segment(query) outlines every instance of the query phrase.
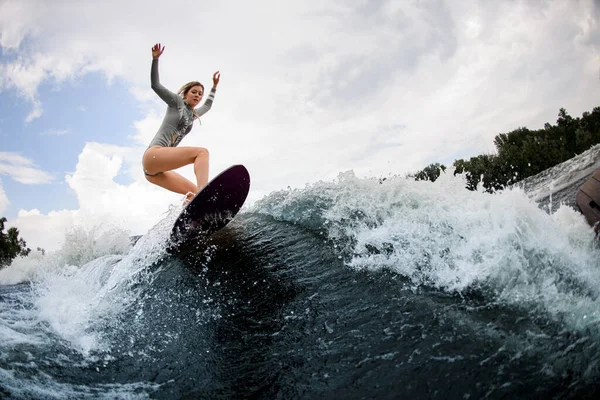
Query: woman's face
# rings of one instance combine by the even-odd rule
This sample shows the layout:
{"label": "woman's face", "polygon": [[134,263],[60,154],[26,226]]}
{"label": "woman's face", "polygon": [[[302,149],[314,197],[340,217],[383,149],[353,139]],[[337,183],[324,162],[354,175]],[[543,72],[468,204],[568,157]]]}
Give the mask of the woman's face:
{"label": "woman's face", "polygon": [[184,98],[185,101],[193,108],[195,108],[200,102],[203,96],[203,88],[200,86],[193,86],[186,94]]}

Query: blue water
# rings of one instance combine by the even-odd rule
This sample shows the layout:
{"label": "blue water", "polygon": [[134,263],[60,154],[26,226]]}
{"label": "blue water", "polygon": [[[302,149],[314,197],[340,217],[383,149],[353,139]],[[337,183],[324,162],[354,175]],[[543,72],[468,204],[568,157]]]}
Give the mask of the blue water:
{"label": "blue water", "polygon": [[474,399],[479,398],[596,398],[600,367],[600,249],[582,215],[566,205],[549,215],[519,188],[494,195],[465,191],[463,178],[446,175],[434,183],[395,177],[384,180],[358,178],[349,171],[331,182],[317,182],[303,189],[274,192],[242,212],[232,223],[205,243],[194,244],[176,257],[163,251],[179,208],[173,207],[165,218],[133,246],[128,245],[128,232],[79,232],[70,236],[62,250],[48,255],[31,255],[0,271],[0,398],[207,398],[279,398],[283,399],[352,398]]}

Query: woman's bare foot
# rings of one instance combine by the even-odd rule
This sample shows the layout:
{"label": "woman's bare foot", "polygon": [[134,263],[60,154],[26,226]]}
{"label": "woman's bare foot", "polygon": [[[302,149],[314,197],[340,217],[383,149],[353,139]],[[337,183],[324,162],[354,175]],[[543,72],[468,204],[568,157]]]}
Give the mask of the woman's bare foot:
{"label": "woman's bare foot", "polygon": [[189,193],[186,193],[186,198],[183,203],[183,205],[184,207],[188,205],[193,199],[195,197],[195,193],[191,192],[187,192]]}

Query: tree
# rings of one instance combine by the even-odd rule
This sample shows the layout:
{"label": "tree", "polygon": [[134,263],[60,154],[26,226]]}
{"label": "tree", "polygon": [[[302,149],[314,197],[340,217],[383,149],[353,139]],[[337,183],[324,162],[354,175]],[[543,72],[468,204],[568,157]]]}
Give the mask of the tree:
{"label": "tree", "polygon": [[446,168],[443,164],[435,163],[430,164],[422,170],[417,172],[414,176],[415,180],[419,181],[420,180],[428,180],[434,182],[440,176],[441,172],[445,172]]}
{"label": "tree", "polygon": [[592,146],[600,142],[600,107],[595,107],[592,112],[584,112],[581,118],[574,118],[569,115],[564,108],[560,108],[556,125],[546,123],[543,129],[533,130],[521,127],[507,133],[500,133],[493,139],[498,154],[490,155],[481,155],[467,160],[459,159],[454,162],[455,174],[464,173],[467,181],[467,189],[476,191],[480,184],[485,191],[492,193],[514,183],[545,170],[571,158],[576,155],[587,150]]}
{"label": "tree", "polygon": [[5,227],[4,225],[7,220],[4,216],[0,220],[0,267],[8,265],[12,262],[12,260],[18,256],[26,256],[30,253],[31,249],[28,248],[25,241],[21,238],[19,238],[19,232],[17,228],[13,227],[9,228],[6,233],[4,231]]}

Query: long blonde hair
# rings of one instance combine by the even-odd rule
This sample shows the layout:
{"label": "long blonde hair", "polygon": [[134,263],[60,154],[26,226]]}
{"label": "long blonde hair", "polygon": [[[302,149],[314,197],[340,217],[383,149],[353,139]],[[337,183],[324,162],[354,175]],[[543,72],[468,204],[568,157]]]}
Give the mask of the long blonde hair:
{"label": "long blonde hair", "polygon": [[[178,92],[178,95],[181,95],[184,99],[190,89],[195,86],[199,86],[202,87],[203,93],[203,95],[205,90],[204,87],[200,82],[196,81],[191,81],[182,86]],[[199,119],[199,116],[195,113],[197,112],[193,111],[194,119]]]}
{"label": "long blonde hair", "polygon": [[205,89],[203,85],[200,82],[196,81],[191,81],[182,86],[178,92],[178,94],[185,98],[185,97],[190,89],[195,86],[199,86],[202,87],[203,93],[204,94]]}

